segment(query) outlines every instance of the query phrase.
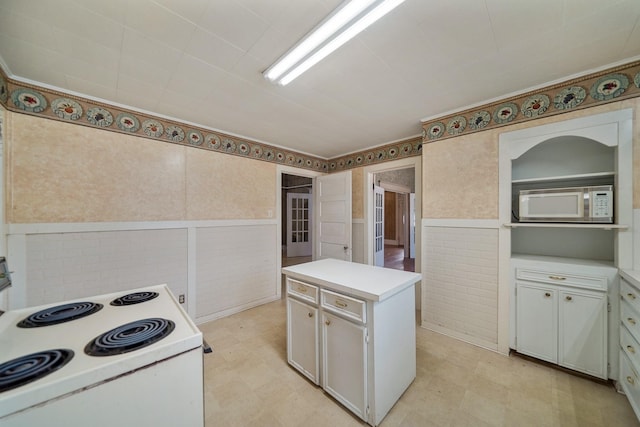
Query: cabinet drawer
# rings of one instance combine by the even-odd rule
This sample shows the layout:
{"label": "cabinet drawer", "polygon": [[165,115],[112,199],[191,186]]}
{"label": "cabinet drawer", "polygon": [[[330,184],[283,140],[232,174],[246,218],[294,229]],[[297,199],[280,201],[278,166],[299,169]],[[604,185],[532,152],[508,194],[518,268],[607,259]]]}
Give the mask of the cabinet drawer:
{"label": "cabinet drawer", "polygon": [[623,351],[632,362],[635,367],[640,366],[640,346],[636,340],[632,336],[624,326],[620,328],[620,345]]}
{"label": "cabinet drawer", "polygon": [[640,401],[640,379],[636,370],[624,352],[620,352],[620,383],[632,406],[636,412]]}
{"label": "cabinet drawer", "polygon": [[321,303],[322,307],[330,311],[341,314],[352,319],[365,323],[366,323],[366,303],[364,301],[322,289],[321,292]]}
{"label": "cabinet drawer", "polygon": [[640,291],[623,278],[621,276],[620,283],[620,291],[622,299],[628,303],[632,308],[639,312],[640,312]]}
{"label": "cabinet drawer", "polygon": [[293,295],[304,300],[317,304],[318,302],[318,287],[313,285],[296,280],[287,278],[287,291],[289,295]]}
{"label": "cabinet drawer", "polygon": [[545,283],[591,289],[604,290],[608,290],[607,277],[587,276],[583,276],[550,271],[523,269],[518,268],[516,271],[516,279]]}
{"label": "cabinet drawer", "polygon": [[640,340],[640,315],[624,300],[623,300],[620,307],[621,319],[622,324],[624,324],[636,340]]}

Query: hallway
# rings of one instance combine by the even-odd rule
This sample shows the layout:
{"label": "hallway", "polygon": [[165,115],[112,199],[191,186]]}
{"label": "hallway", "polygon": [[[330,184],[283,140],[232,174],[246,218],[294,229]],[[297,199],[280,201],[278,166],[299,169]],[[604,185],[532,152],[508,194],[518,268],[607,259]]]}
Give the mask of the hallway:
{"label": "hallway", "polygon": [[388,268],[401,270],[415,272],[415,258],[404,258],[404,246],[385,245],[384,254],[384,267]]}

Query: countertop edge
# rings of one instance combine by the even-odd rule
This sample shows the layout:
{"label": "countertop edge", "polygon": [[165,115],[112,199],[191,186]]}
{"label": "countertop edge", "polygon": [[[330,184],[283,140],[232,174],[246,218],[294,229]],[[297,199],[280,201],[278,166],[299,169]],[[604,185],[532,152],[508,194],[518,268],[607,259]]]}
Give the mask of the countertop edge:
{"label": "countertop edge", "polygon": [[635,270],[619,269],[619,274],[628,281],[635,286],[639,288],[640,288],[640,270]]}
{"label": "countertop edge", "polygon": [[372,293],[333,282],[322,279],[312,275],[305,274],[290,270],[285,267],[281,269],[282,273],[289,277],[296,279],[303,280],[322,286],[328,289],[363,298],[370,301],[381,302],[400,292],[420,281],[423,277],[418,273],[413,273],[415,276],[395,286],[388,291],[380,294]]}

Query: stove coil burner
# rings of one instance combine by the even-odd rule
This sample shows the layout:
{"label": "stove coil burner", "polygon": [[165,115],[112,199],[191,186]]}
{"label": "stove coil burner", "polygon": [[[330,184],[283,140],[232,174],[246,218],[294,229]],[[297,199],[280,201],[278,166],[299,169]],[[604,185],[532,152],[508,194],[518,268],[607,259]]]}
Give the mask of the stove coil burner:
{"label": "stove coil burner", "polygon": [[85,346],[84,350],[87,355],[94,356],[108,356],[121,354],[137,350],[150,345],[164,338],[174,330],[175,326],[174,322],[170,320],[159,318],[149,318],[132,322],[118,327],[98,336]]}
{"label": "stove coil burner", "polygon": [[17,326],[23,328],[31,328],[47,326],[63,323],[84,317],[92,314],[102,309],[103,305],[98,303],[86,302],[75,302],[52,307],[42,310],[32,314],[18,323]]}
{"label": "stove coil burner", "polygon": [[159,296],[159,293],[155,292],[145,291],[143,292],[138,292],[125,295],[111,301],[110,305],[115,306],[121,306],[132,305],[142,303],[153,299]]}
{"label": "stove coil burner", "polygon": [[74,357],[74,351],[67,349],[56,349],[54,350],[43,351],[19,357],[0,364],[0,392],[8,391],[39,379],[65,366]]}

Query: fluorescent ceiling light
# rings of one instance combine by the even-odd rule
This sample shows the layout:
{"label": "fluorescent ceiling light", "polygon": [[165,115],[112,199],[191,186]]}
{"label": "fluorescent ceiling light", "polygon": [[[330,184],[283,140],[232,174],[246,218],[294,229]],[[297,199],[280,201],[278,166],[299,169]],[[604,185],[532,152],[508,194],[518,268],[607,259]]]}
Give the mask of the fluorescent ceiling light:
{"label": "fluorescent ceiling light", "polygon": [[403,2],[405,0],[351,0],[345,2],[312,31],[263,73],[264,77],[271,82],[286,85],[372,24]]}

